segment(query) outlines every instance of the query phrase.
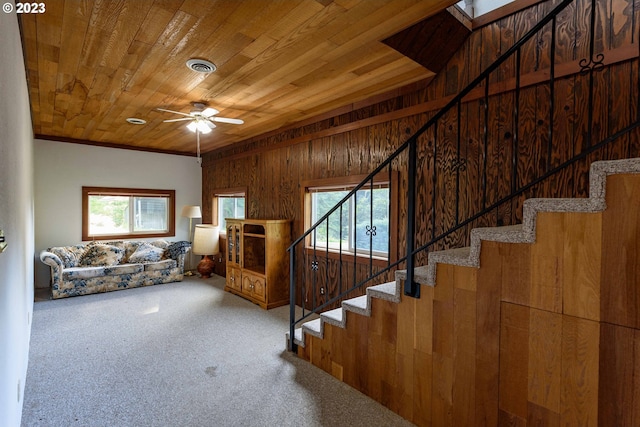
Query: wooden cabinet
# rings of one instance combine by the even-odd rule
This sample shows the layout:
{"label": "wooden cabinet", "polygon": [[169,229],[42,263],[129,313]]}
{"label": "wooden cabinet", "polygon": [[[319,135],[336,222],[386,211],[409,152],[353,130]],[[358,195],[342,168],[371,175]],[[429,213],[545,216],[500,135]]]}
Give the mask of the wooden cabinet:
{"label": "wooden cabinet", "polygon": [[256,219],[248,220],[226,219],[227,243],[227,274],[225,290],[243,297],[267,309],[289,304],[289,261],[287,249],[291,242],[291,220],[276,220]]}

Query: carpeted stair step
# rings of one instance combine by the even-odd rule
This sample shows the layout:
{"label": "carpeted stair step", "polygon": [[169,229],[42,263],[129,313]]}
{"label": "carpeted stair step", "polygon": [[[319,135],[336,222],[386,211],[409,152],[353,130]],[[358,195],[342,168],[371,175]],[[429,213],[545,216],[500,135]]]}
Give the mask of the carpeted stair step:
{"label": "carpeted stair step", "polygon": [[344,310],[351,311],[365,316],[370,317],[370,305],[368,301],[367,295],[357,297],[342,301],[342,306]]}
{"label": "carpeted stair step", "polygon": [[304,323],[301,328],[303,332],[313,335],[317,337],[322,338],[323,334],[323,325],[320,318],[313,320]]}
{"label": "carpeted stair step", "polygon": [[367,288],[365,295],[349,299],[342,302],[342,307],[325,312],[320,314],[320,318],[303,323],[300,328],[295,330],[295,344],[305,347],[305,334],[309,334],[323,339],[324,329],[324,322],[344,329],[346,326],[346,318],[345,311],[349,311],[369,317],[371,314],[371,298],[375,298],[382,299],[398,303],[400,300],[401,287],[399,281],[395,281],[373,286]]}
{"label": "carpeted stair step", "polygon": [[339,308],[322,313],[321,314],[321,318],[325,322],[345,329],[345,321],[346,317],[344,316],[344,312],[342,308]]}

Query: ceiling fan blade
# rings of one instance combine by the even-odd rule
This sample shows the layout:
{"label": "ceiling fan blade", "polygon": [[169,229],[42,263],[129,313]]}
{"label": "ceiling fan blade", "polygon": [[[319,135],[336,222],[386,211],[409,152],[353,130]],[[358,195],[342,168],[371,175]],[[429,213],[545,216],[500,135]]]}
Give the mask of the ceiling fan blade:
{"label": "ceiling fan blade", "polygon": [[218,122],[234,124],[244,124],[244,121],[240,119],[227,118],[221,117],[210,117],[209,120],[214,120],[212,121]]}
{"label": "ceiling fan blade", "polygon": [[175,122],[184,121],[193,120],[193,118],[189,117],[184,117],[186,118],[171,119],[163,120],[163,122]]}
{"label": "ceiling fan blade", "polygon": [[156,110],[166,112],[177,114],[185,116],[191,117],[191,115],[186,113],[176,111],[165,109],[160,108],[156,108]]}
{"label": "ceiling fan blade", "polygon": [[202,115],[208,118],[214,115],[219,113],[220,112],[216,109],[209,107],[208,107],[201,112]]}

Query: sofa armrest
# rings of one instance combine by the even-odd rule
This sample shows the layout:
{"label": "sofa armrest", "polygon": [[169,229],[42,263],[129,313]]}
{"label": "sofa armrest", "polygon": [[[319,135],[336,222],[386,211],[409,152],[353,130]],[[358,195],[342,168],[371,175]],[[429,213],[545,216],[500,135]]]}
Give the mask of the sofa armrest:
{"label": "sofa armrest", "polygon": [[176,260],[179,268],[184,268],[185,255],[189,250],[191,246],[190,242],[184,241],[180,241],[170,244],[165,250],[165,251],[169,258]]}
{"label": "sofa armrest", "polygon": [[59,256],[49,251],[43,250],[40,254],[40,260],[51,267],[51,281],[52,285],[58,283],[56,284],[60,284],[62,279],[62,272],[64,265],[62,261]]}

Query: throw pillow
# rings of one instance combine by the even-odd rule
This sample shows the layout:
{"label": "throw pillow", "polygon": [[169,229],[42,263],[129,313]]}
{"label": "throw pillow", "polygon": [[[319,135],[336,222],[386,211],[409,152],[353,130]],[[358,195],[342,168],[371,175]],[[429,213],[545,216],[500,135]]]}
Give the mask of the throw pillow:
{"label": "throw pillow", "polygon": [[141,243],[138,247],[134,253],[129,257],[129,263],[143,263],[156,262],[160,261],[165,250],[147,243]]}
{"label": "throw pillow", "polygon": [[117,265],[121,260],[124,254],[124,251],[116,246],[103,244],[93,244],[88,246],[81,258],[79,265],[84,266],[110,266]]}

